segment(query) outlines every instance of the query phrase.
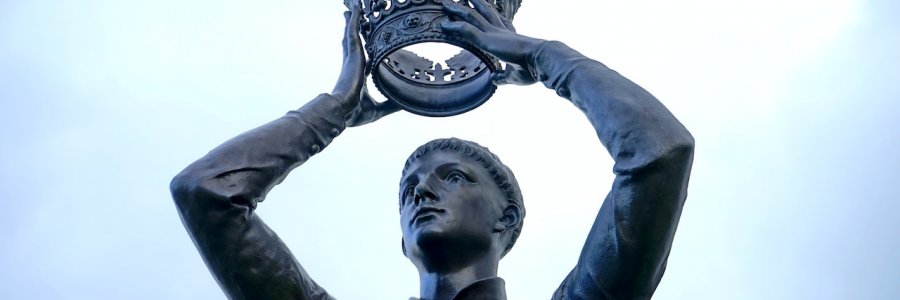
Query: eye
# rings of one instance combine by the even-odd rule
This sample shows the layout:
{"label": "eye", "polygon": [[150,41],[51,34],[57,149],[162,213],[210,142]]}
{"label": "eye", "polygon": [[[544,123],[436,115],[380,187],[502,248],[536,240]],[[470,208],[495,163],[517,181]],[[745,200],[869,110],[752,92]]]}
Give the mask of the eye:
{"label": "eye", "polygon": [[453,170],[453,171],[448,172],[446,176],[445,175],[445,180],[452,183],[457,183],[465,181],[469,181],[468,177],[462,172],[457,170]]}
{"label": "eye", "polygon": [[414,197],[415,186],[413,185],[409,185],[403,190],[401,202],[404,203],[406,203],[408,199],[410,199],[413,195]]}

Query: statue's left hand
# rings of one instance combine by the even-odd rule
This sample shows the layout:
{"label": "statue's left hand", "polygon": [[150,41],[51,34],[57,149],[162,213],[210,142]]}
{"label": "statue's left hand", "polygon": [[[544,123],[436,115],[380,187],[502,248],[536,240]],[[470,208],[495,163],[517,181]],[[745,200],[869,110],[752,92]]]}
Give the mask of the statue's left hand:
{"label": "statue's left hand", "polygon": [[533,57],[542,44],[544,40],[528,37],[517,33],[509,20],[504,17],[490,4],[484,0],[468,0],[473,4],[474,9],[464,4],[452,1],[443,1],[445,10],[452,18],[441,24],[444,31],[453,37],[472,44],[502,60],[507,63],[506,69],[493,74],[493,79],[496,84],[505,84],[509,83],[523,85],[533,84],[537,81],[532,70]]}
{"label": "statue's left hand", "polygon": [[364,125],[375,121],[387,115],[398,111],[399,107],[390,101],[376,102],[369,94],[366,88],[366,75],[365,68],[366,60],[359,31],[362,20],[361,0],[345,0],[344,3],[348,10],[344,15],[346,21],[345,34],[342,44],[343,48],[343,64],[341,73],[332,94],[348,112],[346,116],[346,123],[348,127]]}

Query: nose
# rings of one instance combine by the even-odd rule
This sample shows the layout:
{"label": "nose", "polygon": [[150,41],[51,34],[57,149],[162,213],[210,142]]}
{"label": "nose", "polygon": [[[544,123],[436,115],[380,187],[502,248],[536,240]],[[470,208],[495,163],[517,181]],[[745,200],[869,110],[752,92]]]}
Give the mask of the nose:
{"label": "nose", "polygon": [[426,201],[437,201],[438,199],[437,195],[434,192],[430,185],[428,180],[425,180],[416,185],[415,190],[415,195],[414,200],[417,207],[421,202]]}

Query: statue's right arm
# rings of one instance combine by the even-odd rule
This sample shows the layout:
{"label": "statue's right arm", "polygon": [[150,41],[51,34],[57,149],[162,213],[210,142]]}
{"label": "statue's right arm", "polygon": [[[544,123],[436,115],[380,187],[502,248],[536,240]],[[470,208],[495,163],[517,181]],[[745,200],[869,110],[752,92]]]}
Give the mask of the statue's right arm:
{"label": "statue's right arm", "polygon": [[333,96],[324,93],[298,110],[289,112],[285,116],[229,140],[186,168],[173,179],[170,188],[182,221],[211,272],[227,295],[233,299],[330,299],[329,295],[309,277],[285,245],[254,211],[270,189],[284,179],[290,170],[300,165],[329,144],[344,128],[344,113]]}
{"label": "statue's right arm", "polygon": [[332,93],[320,95],[299,109],[289,112],[284,116],[229,140],[187,167],[172,180],[170,189],[183,223],[211,272],[230,299],[333,299],[311,279],[286,246],[254,211],[270,189],[281,182],[294,169],[322,150],[348,126],[356,126],[372,122],[399,109],[389,102],[375,103],[364,91],[364,57],[358,31],[360,16],[358,4],[351,1],[349,6],[350,12],[345,13],[347,24],[344,41],[344,60],[340,78]]}

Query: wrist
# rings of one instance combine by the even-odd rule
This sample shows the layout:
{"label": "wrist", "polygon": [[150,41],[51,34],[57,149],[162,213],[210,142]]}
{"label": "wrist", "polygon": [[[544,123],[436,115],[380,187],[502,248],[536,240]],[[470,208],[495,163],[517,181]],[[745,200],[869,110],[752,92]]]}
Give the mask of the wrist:
{"label": "wrist", "polygon": [[524,51],[527,55],[525,61],[521,62],[523,66],[529,67],[529,69],[537,67],[536,63],[537,59],[541,54],[544,48],[547,43],[551,42],[550,40],[546,40],[534,38],[527,38],[529,39],[527,43],[525,43]]}
{"label": "wrist", "polygon": [[570,92],[568,85],[573,73],[585,66],[594,63],[601,64],[585,56],[561,42],[557,41],[545,41],[535,52],[532,63],[533,67],[531,70],[535,79],[544,83],[545,86],[555,90],[560,97],[569,98]]}
{"label": "wrist", "polygon": [[542,82],[546,81],[548,76],[546,68],[543,65],[546,60],[547,53],[549,48],[558,47],[556,44],[562,44],[561,42],[553,40],[541,40],[538,44],[534,46],[528,61],[529,69],[536,80]]}
{"label": "wrist", "polygon": [[335,90],[330,93],[324,93],[321,95],[327,95],[327,98],[329,98],[329,101],[333,102],[341,109],[346,113],[348,113],[355,108],[356,104],[353,100],[353,96],[352,93],[348,93],[340,91]]}
{"label": "wrist", "polygon": [[335,94],[323,93],[301,107],[298,111],[306,113],[328,122],[329,123],[341,124],[340,129],[343,130],[345,121],[353,108],[348,108],[345,100],[347,98],[340,94]]}

